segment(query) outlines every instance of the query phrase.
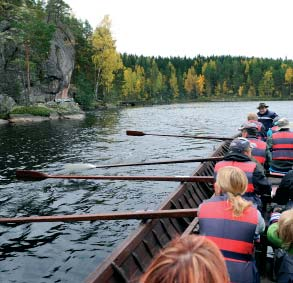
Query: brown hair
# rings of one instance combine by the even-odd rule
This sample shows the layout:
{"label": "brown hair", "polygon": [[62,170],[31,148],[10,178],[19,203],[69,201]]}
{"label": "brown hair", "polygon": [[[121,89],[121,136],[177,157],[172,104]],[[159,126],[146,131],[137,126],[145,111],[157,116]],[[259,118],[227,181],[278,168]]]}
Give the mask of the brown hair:
{"label": "brown hair", "polygon": [[247,177],[243,171],[240,168],[232,166],[227,166],[220,168],[218,172],[215,186],[221,189],[222,192],[227,193],[230,202],[232,207],[233,215],[236,216],[240,216],[246,208],[252,205],[252,203],[245,200],[241,197],[247,189],[248,181]]}
{"label": "brown hair", "polygon": [[247,118],[248,122],[250,120],[258,121],[258,117],[256,113],[250,112],[252,113],[248,113]]}
{"label": "brown hair", "polygon": [[218,247],[214,243],[203,236],[189,235],[184,237],[176,239],[169,243],[167,247],[161,251],[151,264],[145,274],[141,278],[139,282],[142,283],[220,283],[229,283],[229,278],[224,259]]}
{"label": "brown hair", "polygon": [[279,227],[278,228],[278,234],[283,243],[284,248],[289,249],[290,247],[293,243],[293,209],[288,209],[290,210],[287,210],[282,213],[280,218],[278,222]]}

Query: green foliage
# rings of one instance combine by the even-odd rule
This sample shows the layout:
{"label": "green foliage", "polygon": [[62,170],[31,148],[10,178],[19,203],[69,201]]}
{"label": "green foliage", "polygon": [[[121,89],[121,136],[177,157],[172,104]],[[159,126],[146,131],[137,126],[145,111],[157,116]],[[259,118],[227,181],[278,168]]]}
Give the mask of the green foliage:
{"label": "green foliage", "polygon": [[89,82],[91,81],[86,80],[83,74],[80,74],[76,79],[76,90],[75,101],[80,104],[81,107],[85,110],[89,110],[94,108],[95,102],[95,95],[93,89],[93,85]]}
{"label": "green foliage", "polygon": [[44,106],[16,106],[18,107],[14,107],[10,113],[11,114],[28,114],[36,116],[40,116],[49,117],[52,110]]}

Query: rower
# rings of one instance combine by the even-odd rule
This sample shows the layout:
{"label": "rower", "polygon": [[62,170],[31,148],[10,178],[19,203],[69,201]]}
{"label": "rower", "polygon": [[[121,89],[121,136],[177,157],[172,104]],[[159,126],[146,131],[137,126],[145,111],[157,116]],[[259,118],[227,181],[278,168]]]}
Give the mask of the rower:
{"label": "rower", "polygon": [[231,282],[245,283],[250,282],[260,282],[257,270],[253,257],[255,234],[262,233],[265,229],[265,224],[260,212],[249,202],[242,198],[248,184],[248,179],[242,170],[236,167],[230,166],[219,169],[215,185],[215,195],[210,199],[205,201],[200,205],[198,213],[200,234],[205,236],[217,244],[224,256],[230,277]]}
{"label": "rower", "polygon": [[264,166],[267,158],[265,157],[269,154],[268,152],[269,150],[267,146],[266,142],[263,141],[257,138],[257,134],[258,130],[257,131],[257,126],[255,123],[247,122],[242,125],[241,126],[238,130],[242,131],[241,132],[242,137],[243,137],[248,139],[250,143],[254,144],[254,148],[252,148],[252,156],[263,166]]}
{"label": "rower", "polygon": [[267,232],[267,236],[268,240],[272,243],[273,247],[276,248],[275,253],[274,271],[276,276],[276,282],[293,282],[293,272],[292,268],[293,264],[293,228],[292,230],[293,222],[293,209],[289,209],[282,213],[278,212],[273,213],[270,221],[271,225],[269,227]]}
{"label": "rower", "polygon": [[290,129],[289,119],[285,118],[280,118],[277,122],[278,131],[268,138],[267,143],[269,148],[271,152],[270,161],[270,167],[269,169],[271,172],[282,173],[286,174],[289,170],[290,171],[293,165],[293,133]]}
{"label": "rower", "polygon": [[253,123],[257,125],[257,138],[265,141],[267,136],[265,127],[264,127],[263,123],[262,123],[258,121],[258,117],[256,113],[250,112],[252,113],[248,113],[247,118],[247,122]]}
{"label": "rower", "polygon": [[271,194],[271,185],[264,173],[264,171],[261,165],[251,160],[251,154],[253,145],[245,138],[240,137],[233,140],[230,145],[228,153],[224,156],[223,161],[216,163],[215,168],[215,178],[219,169],[226,166],[234,166],[239,168],[244,171],[248,179],[248,186],[246,192],[243,196],[246,200],[251,201],[256,205],[257,205],[258,209],[262,210],[262,203],[261,198],[266,204],[268,196]]}
{"label": "rower", "polygon": [[264,123],[263,124],[265,128],[266,132],[272,127],[273,123],[273,119],[277,117],[279,115],[272,111],[268,110],[269,106],[265,104],[267,103],[259,103],[259,106],[256,108],[260,111],[257,112],[258,117],[258,121],[262,123]]}

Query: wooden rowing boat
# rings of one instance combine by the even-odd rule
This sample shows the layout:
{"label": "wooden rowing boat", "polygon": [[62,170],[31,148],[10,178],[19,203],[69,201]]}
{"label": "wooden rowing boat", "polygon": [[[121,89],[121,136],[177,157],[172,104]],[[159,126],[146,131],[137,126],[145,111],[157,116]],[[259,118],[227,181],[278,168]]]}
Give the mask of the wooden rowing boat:
{"label": "wooden rowing boat", "polygon": [[[160,219],[150,220],[146,222],[142,222],[137,230],[126,239],[124,243],[120,246],[93,272],[89,275],[85,282],[90,283],[137,283],[140,277],[144,272],[160,249],[164,247],[173,239],[179,236],[192,233],[197,227],[198,222],[197,218],[166,218]],[[213,193],[213,188],[211,183],[181,183],[175,192],[171,194],[169,198],[158,208],[164,210],[169,209],[197,208],[202,202],[202,201],[211,197]],[[207,161],[200,164],[193,174],[193,176],[212,176],[214,171],[214,166],[217,161]],[[223,156],[228,150],[231,141],[230,140],[221,143],[219,147],[210,157]]]}

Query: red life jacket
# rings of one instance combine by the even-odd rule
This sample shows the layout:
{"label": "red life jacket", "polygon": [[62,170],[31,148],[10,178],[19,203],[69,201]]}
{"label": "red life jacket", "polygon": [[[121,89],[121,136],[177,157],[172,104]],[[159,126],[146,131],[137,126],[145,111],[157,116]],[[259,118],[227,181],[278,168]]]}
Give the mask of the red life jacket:
{"label": "red life jacket", "polygon": [[256,147],[252,149],[252,156],[259,162],[263,165],[264,165],[266,157],[266,148],[267,144],[263,141],[260,140],[256,138],[247,138],[250,142],[256,145]]}
{"label": "red life jacket", "polygon": [[246,192],[246,193],[250,193],[254,192],[254,188],[252,179],[253,175],[253,173],[256,167],[256,163],[252,161],[238,162],[240,161],[226,161],[224,160],[217,163],[216,164],[214,170],[215,180],[216,178],[216,176],[219,169],[226,166],[232,166],[237,167],[244,171],[248,179],[248,186]]}
{"label": "red life jacket", "polygon": [[272,160],[293,160],[293,132],[287,131],[278,131],[272,135]]}
{"label": "red life jacket", "polygon": [[253,206],[246,208],[241,216],[237,217],[233,216],[231,206],[226,195],[221,196],[215,196],[201,204],[198,216],[199,220],[200,234],[204,235],[215,243],[216,243],[224,256],[225,260],[242,262],[251,260],[253,251],[253,242],[256,228],[258,221],[257,209]]}

